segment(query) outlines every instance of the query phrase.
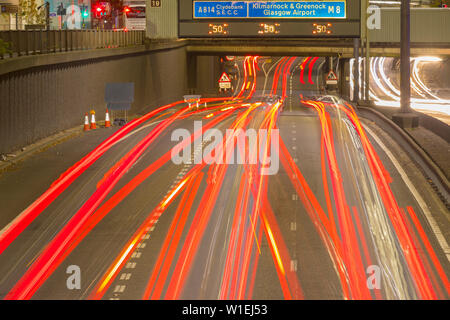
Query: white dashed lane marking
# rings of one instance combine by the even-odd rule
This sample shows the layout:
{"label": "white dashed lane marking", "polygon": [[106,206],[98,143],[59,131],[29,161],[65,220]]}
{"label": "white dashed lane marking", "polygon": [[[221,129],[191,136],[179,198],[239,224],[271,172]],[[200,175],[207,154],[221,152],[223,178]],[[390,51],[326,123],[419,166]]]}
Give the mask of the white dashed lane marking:
{"label": "white dashed lane marking", "polygon": [[126,286],[124,285],[116,285],[115,289],[114,290],[115,294],[116,292],[121,293],[125,290]]}
{"label": "white dashed lane marking", "polygon": [[[164,198],[166,200],[168,196],[185,176],[191,167],[191,164],[194,163],[195,156],[200,153],[203,148],[203,144],[196,148],[190,162],[185,164],[181,170],[176,177],[169,189],[169,190]],[[137,249],[143,249],[147,246],[144,240],[148,240],[150,237],[150,233],[155,229],[155,225],[158,221],[158,219],[161,215],[161,213],[155,215],[155,219],[150,220],[151,226],[145,228],[145,234],[143,234],[141,238],[141,242],[137,245]],[[114,297],[111,297],[110,300],[120,300],[119,295],[126,289],[126,285],[118,284],[114,290]],[[125,272],[120,275],[119,281],[126,281],[130,279],[133,273],[130,272]],[[125,264],[125,269],[131,270],[136,268],[137,262],[130,261]],[[139,259],[143,253],[139,251],[134,251],[129,259]]]}
{"label": "white dashed lane marking", "polygon": [[292,231],[296,231],[297,227],[297,226],[296,222],[291,222],[290,225],[290,230]]}
{"label": "white dashed lane marking", "polygon": [[120,277],[120,280],[129,280],[131,277],[131,273],[122,273]]}
{"label": "white dashed lane marking", "polygon": [[141,252],[133,252],[131,256],[131,258],[140,258],[141,254]]}
{"label": "white dashed lane marking", "polygon": [[137,247],[138,248],[142,249],[146,247],[146,243],[144,242],[142,242],[138,244]]}
{"label": "white dashed lane marking", "polygon": [[295,272],[296,270],[297,272],[297,260],[295,259],[296,260],[291,260],[290,266],[290,270]]}

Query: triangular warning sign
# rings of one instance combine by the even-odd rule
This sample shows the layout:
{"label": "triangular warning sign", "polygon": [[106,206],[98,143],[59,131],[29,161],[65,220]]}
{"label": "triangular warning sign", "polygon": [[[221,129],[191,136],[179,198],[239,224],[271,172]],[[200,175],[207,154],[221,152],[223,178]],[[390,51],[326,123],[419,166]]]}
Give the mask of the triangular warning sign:
{"label": "triangular warning sign", "polygon": [[225,72],[223,72],[219,81],[220,82],[231,82],[230,78],[228,76]]}
{"label": "triangular warning sign", "polygon": [[327,80],[338,80],[336,75],[334,71],[330,71],[327,76]]}

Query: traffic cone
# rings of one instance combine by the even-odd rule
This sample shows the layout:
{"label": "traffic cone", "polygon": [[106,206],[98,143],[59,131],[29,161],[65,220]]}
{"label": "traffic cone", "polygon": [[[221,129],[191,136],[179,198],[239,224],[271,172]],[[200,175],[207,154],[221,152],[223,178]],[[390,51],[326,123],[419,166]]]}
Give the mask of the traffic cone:
{"label": "traffic cone", "polygon": [[86,131],[90,130],[89,123],[89,119],[87,111],[85,114],[84,129],[84,131]]}
{"label": "traffic cone", "polygon": [[95,111],[93,110],[91,110],[91,120],[90,129],[97,129],[96,124],[95,115]]}
{"label": "traffic cone", "polygon": [[106,109],[105,124],[105,128],[111,127],[111,124],[109,114],[108,109]]}

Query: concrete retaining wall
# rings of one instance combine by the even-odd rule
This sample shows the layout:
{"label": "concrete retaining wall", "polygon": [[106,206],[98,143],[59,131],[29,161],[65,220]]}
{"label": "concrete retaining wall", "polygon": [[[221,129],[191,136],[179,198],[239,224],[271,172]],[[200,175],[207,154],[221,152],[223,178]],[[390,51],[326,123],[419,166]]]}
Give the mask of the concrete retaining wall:
{"label": "concrete retaining wall", "polygon": [[154,39],[178,39],[178,4],[179,0],[161,0],[161,4],[160,7],[151,7],[151,0],[146,0],[146,17],[147,21],[146,34],[147,38]]}
{"label": "concrete retaining wall", "polygon": [[218,81],[220,77],[222,71],[220,68],[219,57],[215,56],[197,56],[197,71],[196,92],[203,95],[208,96],[217,96],[218,92]]}
{"label": "concrete retaining wall", "polygon": [[0,75],[0,155],[22,147],[59,131],[83,124],[84,113],[92,109],[96,110],[97,120],[103,120],[105,115],[104,89],[107,82],[135,82],[135,101],[132,106],[131,113],[144,112],[173,101],[179,100],[186,93],[187,81],[187,67],[185,46],[171,49],[155,51],[146,51],[130,54],[33,67]]}

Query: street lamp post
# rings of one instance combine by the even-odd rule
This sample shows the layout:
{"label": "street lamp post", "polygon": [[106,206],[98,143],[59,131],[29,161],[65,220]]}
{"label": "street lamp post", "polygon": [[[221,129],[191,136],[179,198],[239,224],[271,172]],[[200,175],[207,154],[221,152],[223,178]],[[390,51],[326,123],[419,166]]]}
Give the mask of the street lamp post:
{"label": "street lamp post", "polygon": [[360,92],[359,83],[360,72],[359,67],[359,57],[360,43],[360,39],[358,38],[354,38],[354,51],[353,49],[354,54],[353,75],[353,102],[358,103],[359,101],[359,90]]}
{"label": "street lamp post", "polygon": [[401,45],[400,76],[401,98],[400,113],[407,113],[411,112],[410,101],[411,90],[410,89],[410,0],[403,0],[401,3]]}
{"label": "street lamp post", "polygon": [[361,38],[361,56],[363,59],[363,71],[361,75],[362,83],[361,102],[366,105],[370,105],[369,90],[370,83],[369,79],[370,75],[370,51],[369,32],[367,22],[368,17],[367,12],[369,5],[369,0],[362,0],[361,3]]}
{"label": "street lamp post", "polygon": [[411,73],[410,68],[410,0],[402,0],[401,5],[401,36],[400,43],[401,41],[400,56],[400,91],[401,89],[400,98],[400,111],[392,116],[392,120],[398,125],[404,129],[417,127],[419,124],[419,118],[417,114],[413,113],[410,103],[411,101],[411,90],[410,77]]}

